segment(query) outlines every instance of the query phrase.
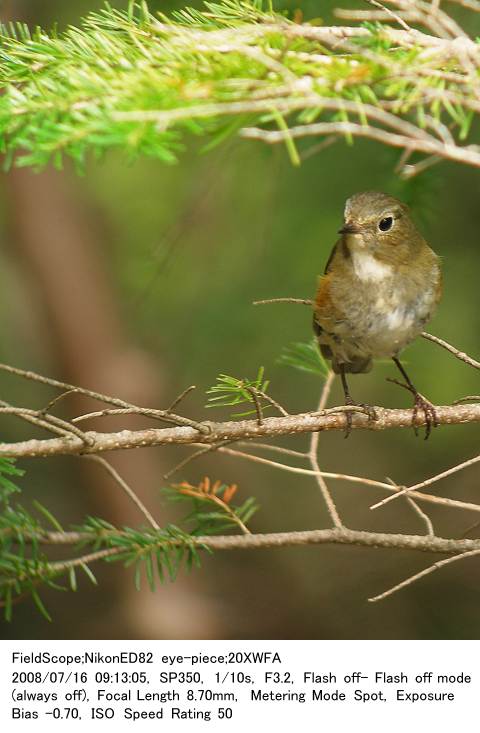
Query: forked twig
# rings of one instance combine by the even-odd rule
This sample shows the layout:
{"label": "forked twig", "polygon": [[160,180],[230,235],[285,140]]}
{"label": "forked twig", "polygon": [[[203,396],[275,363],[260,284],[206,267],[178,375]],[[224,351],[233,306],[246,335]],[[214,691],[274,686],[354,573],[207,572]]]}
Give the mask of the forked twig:
{"label": "forked twig", "polygon": [[478,455],[452,467],[432,477],[412,486],[403,488],[395,494],[384,499],[370,506],[370,509],[374,510],[400,497],[415,491],[420,488],[423,488],[466,468],[472,466],[480,461],[480,455]]}
{"label": "forked twig", "polygon": [[449,564],[470,557],[475,556],[480,554],[480,549],[471,550],[437,562],[425,569],[411,576],[400,583],[392,587],[386,591],[378,595],[368,599],[369,602],[376,602],[382,600],[422,578]]}

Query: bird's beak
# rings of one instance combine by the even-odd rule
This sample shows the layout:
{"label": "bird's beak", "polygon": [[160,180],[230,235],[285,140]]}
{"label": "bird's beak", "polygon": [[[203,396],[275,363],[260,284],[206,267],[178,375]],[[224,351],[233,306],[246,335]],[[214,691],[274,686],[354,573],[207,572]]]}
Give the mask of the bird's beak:
{"label": "bird's beak", "polygon": [[361,228],[356,224],[350,222],[346,222],[342,228],[338,231],[338,233],[343,234],[357,234],[361,233]]}

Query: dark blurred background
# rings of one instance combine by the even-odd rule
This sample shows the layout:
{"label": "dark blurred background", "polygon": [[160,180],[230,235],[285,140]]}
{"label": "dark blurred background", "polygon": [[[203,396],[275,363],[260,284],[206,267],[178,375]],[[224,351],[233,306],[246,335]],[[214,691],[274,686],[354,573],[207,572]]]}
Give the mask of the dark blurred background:
{"label": "dark blurred background", "polygon": [[[1,361],[148,405],[164,407],[190,383],[198,387],[183,408],[190,417],[204,416],[205,392],[219,373],[253,377],[263,364],[273,393],[291,412],[314,409],[321,386],[318,379],[275,364],[287,344],[310,339],[310,313],[299,306],[251,306],[253,299],[282,296],[311,297],[340,225],[345,198],[357,191],[379,188],[411,202],[418,225],[444,261],[445,295],[430,330],[478,358],[480,351],[478,270],[479,172],[444,163],[409,182],[398,181],[393,172],[399,153],[362,140],[350,147],[341,141],[293,168],[283,149],[234,139],[206,154],[200,150],[205,141],[187,140],[187,151],[172,168],[144,158],[129,164],[118,152],[90,165],[84,177],[77,177],[67,163],[63,172],[15,170],[2,177],[0,229]],[[479,598],[475,559],[447,568],[377,605],[365,600],[437,559],[418,553],[345,547],[309,547],[220,554],[205,559],[201,570],[156,590],[135,591],[131,573],[119,567],[95,567],[102,584],[95,590],[86,578],[77,593],[42,593],[55,623],[45,622],[30,602],[17,606],[13,623],[1,627],[5,637],[21,638],[478,638]],[[320,436],[321,468],[382,479],[388,475],[402,485],[420,480],[478,453],[478,425],[437,429],[427,443],[408,430],[380,433],[354,432],[347,442],[339,432]],[[314,481],[220,455],[195,461],[177,477],[197,483],[204,475],[240,484],[241,497],[256,496],[262,508],[252,523],[255,531],[284,531],[328,526],[328,519]],[[87,513],[130,526],[142,521],[101,468],[77,457],[23,461],[26,505],[36,496],[66,524],[80,522]],[[478,391],[478,374],[432,344],[419,340],[406,353],[405,362],[418,388],[439,405]],[[384,494],[364,486],[329,482],[347,526],[364,530],[421,533],[425,528],[409,505],[397,501],[374,513],[367,507]],[[153,448],[108,456],[163,523],[172,518],[159,493],[165,471],[186,454],[177,448]],[[102,5],[95,0],[20,1],[0,4],[4,16],[61,28]],[[410,396],[384,379],[395,374],[391,364],[377,364],[373,372],[351,379],[353,395],[368,403],[409,407]],[[1,375],[1,392],[14,404],[43,407],[53,395],[46,388]],[[477,515],[424,504],[439,535],[459,537],[475,522]],[[478,469],[472,468],[432,487],[444,496],[478,502]],[[328,21],[333,3],[287,3],[291,10],[299,5],[308,19],[318,15]],[[19,440],[32,432],[12,419],[2,421],[2,440]],[[95,425],[101,429],[121,428],[128,422],[111,419]],[[207,411],[207,419],[228,418],[228,410]],[[168,11],[176,4],[150,2],[150,8]],[[302,449],[306,438],[294,438],[284,443]],[[335,385],[331,402],[342,402],[339,385]],[[69,411],[91,405],[69,404]]]}

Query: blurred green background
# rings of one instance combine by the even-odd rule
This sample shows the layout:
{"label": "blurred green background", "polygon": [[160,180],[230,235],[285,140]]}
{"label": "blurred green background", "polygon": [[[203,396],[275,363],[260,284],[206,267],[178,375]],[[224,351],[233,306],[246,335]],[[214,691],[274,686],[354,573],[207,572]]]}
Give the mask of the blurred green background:
{"label": "blurred green background", "polygon": [[[201,151],[205,141],[190,140],[179,164],[170,168],[145,158],[129,164],[118,152],[89,167],[84,178],[71,173],[15,171],[2,177],[0,230],[1,361],[163,408],[190,383],[198,387],[183,408],[190,417],[204,416],[205,391],[220,373],[252,378],[263,364],[272,394],[292,412],[314,409],[321,386],[317,379],[275,364],[286,344],[311,339],[310,311],[299,306],[251,306],[253,299],[284,296],[311,297],[339,228],[346,197],[365,189],[384,190],[409,201],[422,232],[444,261],[445,295],[429,330],[479,358],[480,351],[478,270],[479,172],[444,162],[410,182],[398,181],[393,172],[399,153],[366,141],[336,144],[292,168],[284,149],[233,139],[208,154]],[[218,554],[205,560],[202,570],[156,591],[134,591],[131,574],[115,567],[97,568],[102,585],[93,590],[86,579],[78,593],[43,593],[55,622],[43,621],[29,600],[17,607],[13,623],[2,627],[4,637],[26,638],[477,638],[480,592],[476,584],[476,560],[455,564],[375,606],[365,600],[437,559],[417,553],[345,547],[312,547]],[[380,433],[354,432],[346,442],[341,433],[320,435],[321,468],[382,479],[387,475],[400,484],[414,483],[476,454],[479,426],[438,428],[427,443],[408,430]],[[239,484],[242,497],[256,496],[262,508],[253,521],[255,531],[284,531],[328,526],[328,518],[314,481],[224,456],[212,456],[193,463],[176,477],[197,483],[204,475]],[[79,522],[87,512],[127,525],[141,521],[97,467],[77,458],[23,461],[26,505],[36,496],[64,522]],[[439,405],[479,391],[478,374],[432,344],[419,340],[405,352],[405,365],[420,390]],[[373,513],[367,507],[384,495],[364,486],[329,482],[346,526],[364,530],[421,533],[425,528],[408,504],[397,501]],[[162,474],[186,453],[179,449],[157,448],[111,457],[163,522],[173,517],[161,501]],[[82,14],[102,6],[93,0],[29,2],[2,3],[3,12],[48,27],[78,22]],[[363,402],[390,406],[410,406],[410,396],[384,379],[395,375],[393,365],[379,363],[370,374],[351,378],[352,393]],[[423,504],[440,536],[461,537],[476,521],[476,515]],[[48,390],[2,375],[1,392],[11,403],[41,407],[52,397]],[[472,468],[432,487],[442,495],[474,502],[478,500],[478,469]],[[288,7],[328,21],[333,3],[288,3]],[[2,421],[2,440],[18,440],[32,433],[10,419]],[[303,450],[306,438],[293,438],[283,443]],[[112,420],[95,427],[112,430],[126,424]],[[167,12],[176,4],[151,2],[149,6]],[[333,404],[343,401],[338,383],[331,397]],[[229,412],[220,410],[205,417],[228,419]]]}

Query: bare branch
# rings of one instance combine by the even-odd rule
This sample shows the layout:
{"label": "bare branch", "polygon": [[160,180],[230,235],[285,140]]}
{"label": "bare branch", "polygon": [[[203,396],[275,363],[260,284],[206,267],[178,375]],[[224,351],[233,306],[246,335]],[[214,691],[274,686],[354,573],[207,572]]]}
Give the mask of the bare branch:
{"label": "bare branch", "polygon": [[422,571],[411,576],[405,580],[379,595],[369,598],[369,602],[377,602],[412,584],[421,578],[447,565],[460,560],[480,554],[480,548],[474,550],[468,551],[456,556],[439,561]]}
{"label": "bare branch", "polygon": [[[218,447],[219,452],[259,463],[291,473],[302,475],[314,476],[318,473],[312,469],[308,469],[289,465],[270,460],[263,457],[230,448]],[[439,496],[427,494],[412,489],[408,496],[419,501],[434,504],[441,505],[448,508],[460,509],[468,511],[480,512],[480,505]],[[339,480],[363,485],[374,488],[384,489],[390,492],[399,492],[403,488],[393,483],[386,483],[368,478],[335,472],[325,471],[320,471],[320,475],[327,479]],[[258,445],[252,442],[251,446]],[[434,480],[440,480],[436,476]],[[273,448],[277,446],[270,446]]]}
{"label": "bare branch", "polygon": [[63,436],[69,435],[71,431],[68,431],[55,425],[52,425],[50,421],[38,417],[38,411],[25,408],[20,408],[14,407],[2,400],[0,403],[1,407],[0,414],[13,415],[40,428],[47,430],[48,432]]}
{"label": "bare branch", "polygon": [[245,138],[260,140],[269,144],[284,143],[289,137],[294,139],[322,135],[350,135],[372,139],[390,146],[426,153],[430,155],[438,155],[446,159],[467,164],[476,167],[480,167],[480,153],[472,146],[460,146],[447,144],[432,136],[408,136],[370,125],[365,125],[357,122],[323,122],[291,127],[287,130],[265,130],[261,128],[244,128],[240,131],[240,135]]}
{"label": "bare branch", "polygon": [[[204,546],[217,551],[318,545],[331,544],[339,544],[374,548],[399,549],[441,554],[463,553],[472,551],[480,552],[480,539],[453,539],[423,535],[414,535],[379,533],[348,529],[343,527],[292,532],[240,535],[209,535],[189,538],[193,545]],[[68,533],[52,533],[37,536],[39,541],[52,539],[55,544],[72,544],[89,538],[85,533]],[[123,548],[119,547],[107,552],[108,555],[122,552]],[[181,544],[180,540],[171,539],[170,546],[177,546]],[[164,537],[158,543],[165,544]]]}
{"label": "bare branch", "polygon": [[[256,439],[262,437],[274,437],[331,430],[346,430],[345,411],[352,411],[352,430],[367,429],[371,431],[380,431],[393,428],[412,428],[412,409],[391,409],[375,406],[378,419],[372,422],[362,411],[355,411],[348,406],[325,410],[322,414],[311,413],[265,418],[260,427],[255,420],[199,423],[203,428],[201,442],[209,446],[226,440],[231,441]],[[85,432],[86,437],[91,441],[91,445],[85,446],[84,442],[76,437],[30,440],[13,443],[0,443],[0,456],[19,457],[43,457],[57,455],[95,454],[107,451],[162,445],[190,445],[199,443],[199,432],[197,428],[179,426],[170,428],[150,428],[136,431],[124,430],[115,433]],[[480,422],[480,405],[475,404],[448,406],[435,406],[439,426]],[[425,426],[425,417],[420,411],[415,420],[416,427]]]}
{"label": "bare branch", "polygon": [[[338,544],[376,548],[412,550],[426,553],[447,554],[457,553],[458,557],[469,551],[480,552],[480,539],[455,539],[424,535],[392,534],[353,530],[343,527],[292,532],[239,535],[209,535],[188,538],[193,545],[204,546],[218,551],[332,544]],[[97,533],[79,532],[44,532],[29,536],[42,544],[70,545],[98,538]],[[172,546],[178,546],[182,541],[173,539],[168,543]],[[122,531],[112,530],[110,534],[122,535]],[[122,547],[112,548],[117,552],[123,552]],[[158,543],[166,544],[163,536]],[[28,539],[27,533],[24,539]]]}
{"label": "bare branch", "polygon": [[157,410],[142,408],[115,397],[113,397],[91,390],[76,386],[43,376],[31,371],[21,369],[0,363],[0,370],[26,379],[32,381],[38,382],[68,392],[75,392],[102,402],[122,408],[133,409],[144,414],[148,411],[148,416],[179,425],[189,426],[195,428],[202,433],[209,433],[208,425],[200,424],[187,418],[175,415],[169,410]]}
{"label": "bare branch", "polygon": [[71,435],[78,438],[86,445],[90,445],[91,439],[87,437],[85,433],[72,424],[57,417],[44,412],[43,410],[38,411],[26,408],[14,407],[5,402],[0,399],[0,414],[9,414],[14,415],[30,423],[43,428],[58,435],[68,436]]}
{"label": "bare branch", "polygon": [[363,22],[368,20],[372,21],[389,21],[394,20],[400,24],[404,30],[411,32],[411,28],[406,23],[406,19],[412,23],[420,24],[436,35],[446,39],[453,39],[461,37],[468,37],[464,30],[446,13],[439,7],[439,3],[430,3],[423,0],[385,0],[388,4],[398,8],[398,12],[395,13],[387,7],[374,0],[365,0],[379,10],[372,11],[341,9],[335,11],[335,15],[339,18]]}

